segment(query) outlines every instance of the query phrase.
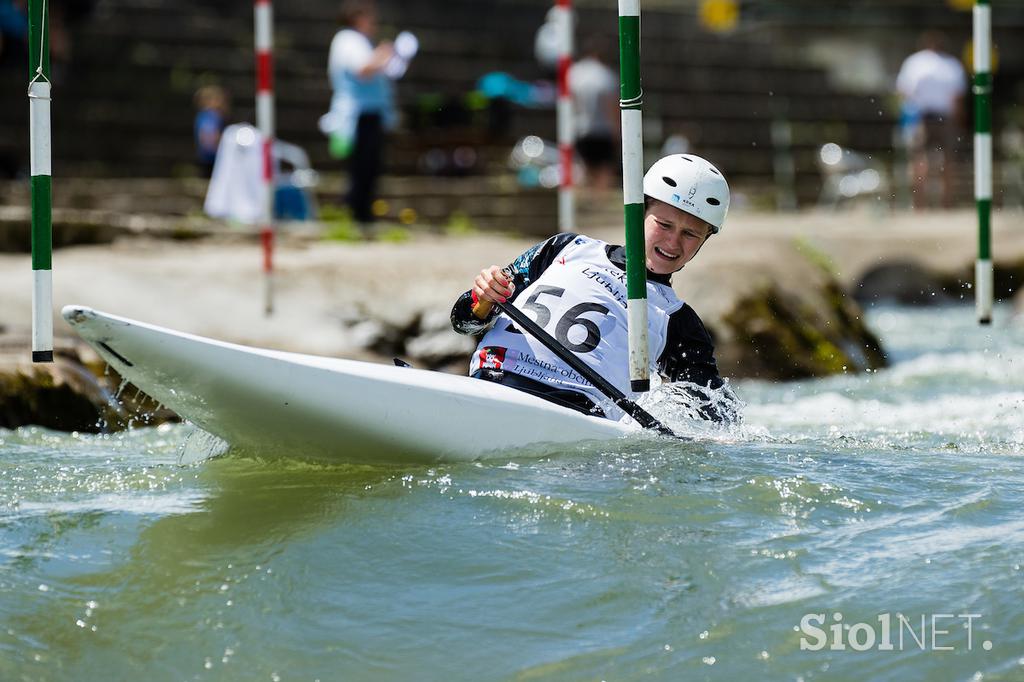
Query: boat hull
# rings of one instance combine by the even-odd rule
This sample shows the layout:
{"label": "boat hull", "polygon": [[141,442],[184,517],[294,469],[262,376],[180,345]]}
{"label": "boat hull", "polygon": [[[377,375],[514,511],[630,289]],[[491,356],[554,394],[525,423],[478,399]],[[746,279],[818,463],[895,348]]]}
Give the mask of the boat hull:
{"label": "boat hull", "polygon": [[416,369],[246,347],[187,334],[75,305],[64,308],[63,317],[120,375],[187,420],[236,447],[258,454],[363,463],[390,463],[452,461],[499,457],[526,446],[618,438],[638,431],[636,427],[578,413],[505,386],[464,377]]}

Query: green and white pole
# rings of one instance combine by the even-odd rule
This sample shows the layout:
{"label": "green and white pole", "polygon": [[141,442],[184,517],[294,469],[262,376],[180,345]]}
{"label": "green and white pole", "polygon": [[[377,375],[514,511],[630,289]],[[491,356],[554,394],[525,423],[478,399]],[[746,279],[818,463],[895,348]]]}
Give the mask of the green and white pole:
{"label": "green and white pole", "polygon": [[993,164],[991,125],[991,97],[992,93],[991,56],[991,11],[989,0],[976,0],[973,10],[974,81],[973,86],[975,117],[974,159],[975,167],[975,194],[978,217],[978,253],[975,275],[976,309],[979,324],[991,324],[993,297],[993,269],[991,253],[991,220]]}
{"label": "green and white pole", "polygon": [[51,95],[47,0],[29,0],[29,76],[28,93],[30,113],[30,137],[31,257],[33,273],[33,295],[32,362],[53,362],[52,287],[52,214],[51,191],[51,128],[50,103]]}
{"label": "green and white pole", "polygon": [[623,172],[623,188],[627,269],[629,366],[632,392],[643,392],[650,390],[648,336],[648,326],[644,228],[642,109],[642,92],[639,59],[640,13],[639,0],[618,0],[620,69],[620,96]]}

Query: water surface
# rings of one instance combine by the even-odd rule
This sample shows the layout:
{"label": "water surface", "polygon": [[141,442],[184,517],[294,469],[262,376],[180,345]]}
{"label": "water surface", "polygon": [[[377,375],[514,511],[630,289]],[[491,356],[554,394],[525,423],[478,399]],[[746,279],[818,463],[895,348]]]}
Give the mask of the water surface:
{"label": "water surface", "polygon": [[[967,307],[923,310],[877,309],[869,317],[896,363],[888,370],[789,384],[737,382],[735,388],[747,403],[742,426],[709,430],[677,423],[701,438],[688,444],[648,437],[580,447],[539,459],[518,451],[498,461],[428,467],[380,468],[260,460],[232,455],[186,468],[175,464],[190,427],[176,425],[106,436],[63,434],[32,428],[0,432],[0,680],[246,680],[431,679],[464,680],[800,679],[807,680],[1024,680],[1024,326],[1001,308],[992,327],[978,328]],[[877,641],[889,617],[893,650],[852,650],[850,625],[863,645],[869,625]],[[818,641],[798,625],[817,613],[828,644],[820,651],[800,649]]]}

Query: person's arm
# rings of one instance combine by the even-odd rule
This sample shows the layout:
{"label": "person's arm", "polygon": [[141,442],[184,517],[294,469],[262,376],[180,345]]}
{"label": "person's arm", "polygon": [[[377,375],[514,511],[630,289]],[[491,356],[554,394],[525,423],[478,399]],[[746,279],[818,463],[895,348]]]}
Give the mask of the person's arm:
{"label": "person's arm", "polygon": [[658,361],[658,368],[661,374],[672,382],[687,382],[687,391],[706,402],[700,409],[702,418],[714,421],[723,421],[726,417],[709,402],[710,391],[721,388],[724,382],[719,373],[714,354],[714,346],[710,335],[694,310],[686,304],[669,318],[666,347]]}
{"label": "person's arm", "polygon": [[[494,271],[502,269],[497,266],[492,266],[480,272],[473,289],[465,292],[457,299],[451,313],[452,327],[459,333],[474,335],[484,334],[493,325],[498,310],[494,306],[482,320],[472,313],[473,307],[485,288],[491,290],[491,294],[502,294],[510,288],[495,279],[499,274]],[[564,247],[578,236],[574,233],[560,233],[529,248],[506,267],[512,273],[511,290],[508,300],[512,301],[551,265]],[[485,293],[484,298],[490,297]]]}
{"label": "person's arm", "polygon": [[383,41],[375,47],[368,61],[359,69],[355,71],[355,75],[361,79],[368,79],[383,70],[395,53],[393,45],[390,41]]}
{"label": "person's arm", "polygon": [[366,37],[353,29],[343,29],[336,34],[331,44],[328,61],[328,73],[332,82],[344,72],[350,73],[361,79],[370,78],[384,68],[394,53],[393,44],[389,41],[382,41],[375,49]]}

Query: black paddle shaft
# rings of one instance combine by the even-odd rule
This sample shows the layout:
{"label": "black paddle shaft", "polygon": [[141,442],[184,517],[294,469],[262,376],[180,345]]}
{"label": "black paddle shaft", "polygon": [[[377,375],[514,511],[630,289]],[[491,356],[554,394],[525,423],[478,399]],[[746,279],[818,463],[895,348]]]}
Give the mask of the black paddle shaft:
{"label": "black paddle shaft", "polygon": [[644,427],[654,429],[665,435],[679,437],[656,418],[627,397],[616,387],[607,381],[517,308],[509,303],[496,303],[499,309],[523,329],[527,331],[587,380],[625,412]]}

